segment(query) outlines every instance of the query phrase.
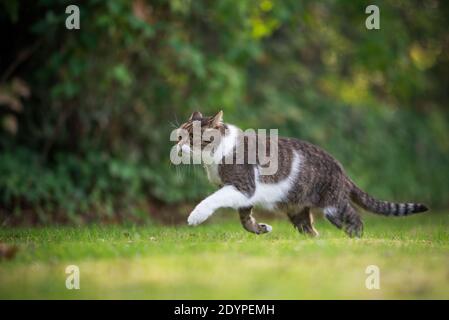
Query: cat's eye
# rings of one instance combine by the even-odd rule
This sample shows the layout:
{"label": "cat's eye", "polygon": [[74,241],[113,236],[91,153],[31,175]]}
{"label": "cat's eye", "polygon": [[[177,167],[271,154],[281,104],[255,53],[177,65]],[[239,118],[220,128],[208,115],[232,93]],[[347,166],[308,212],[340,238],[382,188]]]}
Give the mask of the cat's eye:
{"label": "cat's eye", "polygon": [[205,144],[206,144],[210,143],[214,141],[214,137],[203,137],[202,143]]}

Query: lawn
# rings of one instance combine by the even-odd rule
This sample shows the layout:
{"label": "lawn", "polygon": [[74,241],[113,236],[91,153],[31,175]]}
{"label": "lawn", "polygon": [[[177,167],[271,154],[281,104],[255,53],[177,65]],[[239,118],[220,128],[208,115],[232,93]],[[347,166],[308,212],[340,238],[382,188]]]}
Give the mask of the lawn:
{"label": "lawn", "polygon": [[[22,228],[0,228],[0,243],[10,245],[15,244],[20,248],[13,259],[0,261],[0,298],[56,298],[69,299],[80,298],[195,299],[338,299],[351,298],[362,299],[385,298],[449,298],[449,215],[430,213],[399,219],[365,215],[365,234],[363,239],[350,239],[323,219],[318,219],[316,225],[321,234],[319,238],[310,239],[297,233],[287,221],[281,219],[268,221],[273,227],[273,233],[259,236],[247,233],[240,227],[237,217],[230,219],[215,217],[205,224],[195,228],[154,225],[142,226],[105,226]],[[66,279],[65,268],[69,265],[77,265],[80,270],[80,290],[68,290],[65,286]],[[368,290],[365,285],[366,267],[374,264],[380,268],[380,289]]]}

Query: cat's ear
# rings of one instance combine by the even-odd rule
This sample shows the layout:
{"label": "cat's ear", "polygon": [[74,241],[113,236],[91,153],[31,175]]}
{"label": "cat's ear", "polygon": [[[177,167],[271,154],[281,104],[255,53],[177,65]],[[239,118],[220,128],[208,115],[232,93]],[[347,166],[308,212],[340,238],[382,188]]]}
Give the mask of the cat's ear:
{"label": "cat's ear", "polygon": [[217,114],[212,117],[210,125],[212,127],[218,127],[223,121],[223,112],[221,109]]}
{"label": "cat's ear", "polygon": [[191,115],[189,119],[189,121],[193,121],[200,120],[204,117],[203,116],[200,112],[196,111],[194,111]]}

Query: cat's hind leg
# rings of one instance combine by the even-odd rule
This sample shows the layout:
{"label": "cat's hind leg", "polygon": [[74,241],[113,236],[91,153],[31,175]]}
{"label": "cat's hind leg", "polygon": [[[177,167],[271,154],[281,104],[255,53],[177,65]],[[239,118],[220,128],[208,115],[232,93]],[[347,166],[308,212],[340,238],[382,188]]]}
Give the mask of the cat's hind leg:
{"label": "cat's hind leg", "polygon": [[272,227],[270,225],[263,223],[257,223],[256,219],[252,216],[252,207],[247,207],[238,209],[241,223],[244,229],[252,233],[259,234],[268,233],[272,231]]}
{"label": "cat's hind leg", "polygon": [[309,235],[314,237],[319,236],[318,231],[314,228],[313,223],[313,216],[311,212],[309,207],[306,207],[299,210],[289,210],[287,214],[290,220],[296,229],[301,233]]}
{"label": "cat's hind leg", "polygon": [[354,207],[349,203],[345,203],[340,206],[329,206],[324,209],[324,213],[326,218],[339,229],[343,229],[350,237],[356,237],[360,238],[363,234],[363,223],[360,216]]}

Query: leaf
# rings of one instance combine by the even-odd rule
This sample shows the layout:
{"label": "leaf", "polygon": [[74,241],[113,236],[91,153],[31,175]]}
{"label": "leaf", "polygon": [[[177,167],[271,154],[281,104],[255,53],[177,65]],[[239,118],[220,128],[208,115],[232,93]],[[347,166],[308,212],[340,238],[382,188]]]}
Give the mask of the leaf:
{"label": "leaf", "polygon": [[15,116],[13,115],[8,115],[3,118],[3,125],[4,129],[13,135],[14,135],[17,133],[18,127],[17,120]]}
{"label": "leaf", "polygon": [[23,108],[22,104],[18,98],[17,98],[13,95],[5,91],[1,90],[1,87],[0,90],[0,105],[4,105],[8,107],[9,109],[17,112],[21,112]]}
{"label": "leaf", "polygon": [[19,78],[14,78],[12,81],[12,91],[22,97],[26,98],[30,97],[31,93],[30,89],[27,83],[21,79]]}
{"label": "leaf", "polygon": [[9,260],[14,258],[18,250],[18,247],[14,245],[9,245],[4,243],[0,243],[0,260],[5,259],[5,260]]}

